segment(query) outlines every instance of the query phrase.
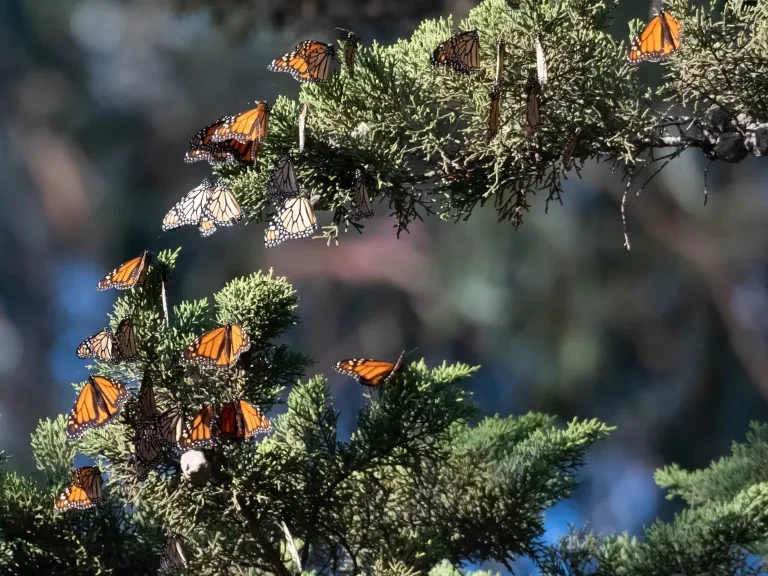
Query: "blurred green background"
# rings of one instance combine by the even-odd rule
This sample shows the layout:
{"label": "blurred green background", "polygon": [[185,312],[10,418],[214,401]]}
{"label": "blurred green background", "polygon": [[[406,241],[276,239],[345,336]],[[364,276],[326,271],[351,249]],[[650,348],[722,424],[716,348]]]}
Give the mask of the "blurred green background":
{"label": "blurred green background", "polygon": [[[263,247],[263,225],[239,225],[202,240],[194,229],[163,234],[159,225],[167,209],[211,171],[207,165],[181,163],[189,138],[201,127],[254,101],[299,93],[291,77],[267,72],[266,65],[302,39],[335,40],[335,26],[353,29],[366,43],[407,37],[422,19],[450,13],[463,18],[475,3],[465,0],[357,0],[223,1],[210,8],[205,1],[7,0],[0,2],[0,186],[4,207],[0,238],[0,446],[12,454],[11,467],[25,473],[33,471],[28,439],[39,418],[68,411],[75,397],[69,383],[86,379],[85,363],[74,356],[77,343],[104,326],[116,292],[97,293],[95,283],[113,267],[141,252],[183,245],[179,267],[170,280],[170,301],[207,296],[234,276],[272,267],[299,289],[301,323],[285,339],[317,359],[315,371],[328,374],[347,434],[364,399],[356,382],[331,372],[332,362],[345,357],[395,358],[404,348],[434,364],[445,359],[483,365],[470,385],[487,413],[549,412],[562,418],[599,417],[619,429],[590,456],[578,494],[548,513],[548,539],[567,531],[567,521],[600,531],[637,530],[658,515],[668,519],[675,509],[652,482],[653,469],[671,462],[696,468],[725,453],[733,439],[742,439],[750,419],[768,420],[768,266],[766,171],[760,160],[750,159],[737,166],[713,165],[708,173],[709,201],[703,204],[705,158],[698,152],[687,152],[627,204],[631,252],[624,250],[619,205],[623,184],[606,165],[588,164],[580,181],[573,172],[563,203],[544,214],[544,197],[537,198],[520,231],[497,221],[493,210],[478,210],[466,224],[447,224],[433,218],[397,239],[383,205],[361,235],[348,233],[337,248],[318,240],[289,242],[269,251]],[[650,16],[651,2],[624,2],[610,31],[617,39],[627,37],[629,18]],[[641,74],[650,82],[658,80],[659,65],[645,64]]]}

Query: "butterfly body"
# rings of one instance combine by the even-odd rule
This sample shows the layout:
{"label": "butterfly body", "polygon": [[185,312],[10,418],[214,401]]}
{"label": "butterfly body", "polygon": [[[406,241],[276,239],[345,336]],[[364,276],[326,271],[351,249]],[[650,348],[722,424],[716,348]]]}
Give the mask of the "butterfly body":
{"label": "butterfly body", "polygon": [[681,26],[679,20],[667,12],[662,8],[658,15],[653,18],[632,42],[627,59],[630,63],[637,63],[644,60],[655,61],[663,60],[679,50],[682,39]]}
{"label": "butterfly body", "polygon": [[77,509],[86,509],[94,506],[102,499],[102,489],[103,481],[102,474],[99,468],[95,466],[85,466],[74,470],[70,485],[66,488],[55,502],[54,506],[54,510],[59,512],[74,508]]}
{"label": "butterfly body", "polygon": [[351,377],[363,386],[376,388],[385,386],[403,367],[403,363],[404,353],[402,353],[396,362],[392,363],[371,359],[352,359],[339,361],[333,366],[334,370],[340,373]]}

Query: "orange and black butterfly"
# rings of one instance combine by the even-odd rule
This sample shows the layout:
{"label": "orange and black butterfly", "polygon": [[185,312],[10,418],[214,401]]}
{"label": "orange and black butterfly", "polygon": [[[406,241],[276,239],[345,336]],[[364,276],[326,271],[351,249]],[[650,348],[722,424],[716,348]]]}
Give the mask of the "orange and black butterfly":
{"label": "orange and black butterfly", "polygon": [[178,446],[182,440],[185,429],[185,425],[182,412],[178,409],[170,409],[159,415],[157,419],[157,432],[162,441],[165,446],[170,448]]}
{"label": "orange and black butterfly", "polygon": [[261,411],[245,400],[237,400],[225,403],[218,415],[216,430],[218,437],[233,440],[247,440],[259,434],[269,432],[271,425],[269,421]]}
{"label": "orange and black butterfly", "polygon": [[232,367],[237,361],[241,354],[249,349],[251,345],[248,335],[240,324],[226,324],[203,334],[193,341],[182,353],[182,360],[187,363],[211,367],[226,368]]}
{"label": "orange and black butterfly", "polygon": [[123,383],[117,382],[104,377],[91,375],[85,385],[80,392],[68,418],[66,430],[66,434],[69,439],[80,439],[87,430],[94,428],[102,428],[114,420],[128,396],[127,388]]}
{"label": "orange and black butterfly", "polygon": [[66,488],[55,502],[54,507],[55,512],[59,512],[74,508],[79,509],[86,509],[94,506],[102,499],[102,487],[103,481],[102,474],[99,468],[95,466],[86,466],[74,470],[70,485]]}
{"label": "orange and black butterfly", "polygon": [[213,438],[214,436],[212,426],[213,412],[211,406],[206,404],[202,408],[195,417],[189,427],[183,432],[180,444],[180,448],[185,451],[194,449],[209,448],[213,446]]}
{"label": "orange and black butterfly", "polygon": [[152,254],[145,250],[142,255],[136,258],[130,260],[122,264],[111,272],[102,280],[97,284],[97,290],[103,291],[111,288],[115,288],[119,290],[124,290],[143,285],[146,279],[147,273],[147,267],[151,260]]}
{"label": "orange and black butterfly", "polygon": [[490,100],[487,139],[489,142],[495,137],[499,130],[500,124],[500,108],[501,90],[498,85],[494,85],[490,92]]}
{"label": "orange and black butterfly", "polygon": [[[190,140],[188,150],[184,158],[184,163],[192,163],[200,161],[206,161],[213,165],[231,163],[253,164],[259,152],[259,139],[241,141],[233,137],[233,138],[216,141],[213,136],[232,130],[235,124],[235,119],[242,115],[246,115],[254,110],[237,115],[224,116],[201,130]],[[267,126],[266,119],[267,114],[262,114],[263,123],[255,121],[251,126],[261,133],[263,128],[264,137],[266,137]],[[248,122],[238,122],[237,127],[248,128]]]}
{"label": "orange and black butterfly", "polygon": [[352,202],[354,209],[350,219],[353,222],[371,218],[374,214],[372,207],[369,186],[369,178],[361,169],[357,169],[355,175],[353,185],[353,193]]}
{"label": "orange and black butterfly", "polygon": [[336,53],[335,46],[316,41],[304,41],[297,44],[294,51],[274,60],[268,67],[269,71],[290,73],[296,80],[302,83],[320,83],[325,81],[330,77],[332,70],[332,62]]}
{"label": "orange and black butterfly", "polygon": [[531,137],[541,122],[541,104],[540,97],[541,87],[535,74],[532,74],[529,78],[526,87],[526,110],[525,137]]}
{"label": "orange and black butterfly", "polygon": [[132,319],[128,317],[121,321],[115,333],[108,327],[81,342],[76,351],[78,357],[82,359],[89,358],[96,358],[109,363],[116,363],[136,359],[137,352],[133,328]]}
{"label": "orange and black butterfly", "polygon": [[662,7],[658,15],[654,17],[634,40],[631,45],[627,60],[631,63],[637,63],[644,60],[658,61],[666,58],[675,52],[680,48],[682,38],[680,22]]}
{"label": "orange and black butterfly", "polygon": [[135,452],[135,461],[137,476],[140,481],[145,480],[150,471],[156,467],[163,459],[164,444],[158,434],[154,422],[146,422],[139,425],[136,429],[134,438]]}
{"label": "orange and black butterfly", "polygon": [[346,68],[350,77],[354,76],[355,60],[357,51],[360,43],[360,39],[354,32],[341,28],[336,29],[343,33],[341,39],[344,44],[344,53],[343,55]]}
{"label": "orange and black butterfly", "polygon": [[434,50],[430,61],[433,66],[440,66],[447,67],[461,74],[472,74],[480,69],[479,54],[479,36],[477,30],[473,30],[456,34],[449,39],[443,42]]}
{"label": "orange and black butterfly", "polygon": [[221,122],[213,126],[209,141],[217,143],[233,139],[245,144],[250,141],[262,141],[267,137],[268,125],[268,119],[270,110],[267,102],[258,102],[256,107],[247,111],[224,117]]}
{"label": "orange and black butterfly", "polygon": [[352,359],[339,361],[333,366],[334,370],[340,373],[351,377],[364,386],[373,387],[380,387],[384,386],[402,369],[404,353],[402,353],[396,362],[392,363],[370,359]]}

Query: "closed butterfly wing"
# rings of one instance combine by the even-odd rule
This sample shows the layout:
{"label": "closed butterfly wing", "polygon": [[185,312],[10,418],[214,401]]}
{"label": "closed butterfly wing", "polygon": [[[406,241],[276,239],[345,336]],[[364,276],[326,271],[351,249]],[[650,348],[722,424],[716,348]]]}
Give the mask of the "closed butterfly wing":
{"label": "closed butterfly wing", "polygon": [[547,86],[548,81],[548,69],[545,55],[540,36],[536,35],[534,43],[537,63],[537,79],[541,87]]}
{"label": "closed butterfly wing", "polygon": [[580,138],[580,131],[577,130],[571,137],[567,140],[563,150],[562,157],[563,167],[567,170],[572,160],[578,149],[579,142]]}
{"label": "closed butterfly wing", "polygon": [[168,536],[165,542],[158,572],[161,575],[166,576],[171,574],[187,565],[187,561],[182,548],[178,540],[175,536]]}
{"label": "closed butterfly wing", "polygon": [[218,226],[231,226],[238,222],[243,218],[244,214],[235,196],[224,180],[217,180],[214,184],[209,203],[207,216]]}
{"label": "closed butterfly wing", "polygon": [[350,78],[354,76],[355,62],[357,51],[360,43],[360,39],[354,32],[339,28],[338,30],[342,32],[344,36],[342,40],[344,45],[344,62]]}
{"label": "closed butterfly wing", "polygon": [[88,381],[81,390],[68,418],[66,434],[69,439],[80,439],[86,431],[92,428],[101,428],[110,423],[117,415],[128,395],[125,385],[100,376],[90,376]]}
{"label": "closed butterfly wing", "polygon": [[185,430],[185,425],[182,412],[177,409],[172,409],[162,413],[158,418],[157,423],[157,430],[158,434],[165,446],[171,448],[179,445],[183,437]]}
{"label": "closed butterfly wing", "polygon": [[90,358],[94,358],[111,363],[118,363],[122,360],[117,339],[109,327],[104,329],[81,342],[76,351],[78,357],[82,359]]}
{"label": "closed butterfly wing", "polygon": [[286,239],[298,239],[310,237],[314,233],[317,228],[317,222],[315,213],[308,199],[301,197],[286,200],[281,209],[275,222],[279,234]]}
{"label": "closed butterfly wing", "polygon": [[213,189],[213,185],[210,180],[204,179],[202,183],[192,190],[169,211],[163,219],[162,230],[167,231],[183,226],[198,226],[202,218],[206,215],[209,202]]}
{"label": "closed butterfly wing", "polygon": [[224,116],[204,128],[195,134],[189,143],[188,150],[184,158],[184,163],[192,163],[200,161],[210,161],[215,144],[211,139],[216,130],[224,123],[231,120],[232,116]]}
{"label": "closed butterfly wing", "polygon": [[432,66],[440,66],[447,67],[458,73],[465,74],[472,74],[480,69],[479,56],[479,36],[477,30],[473,30],[456,34],[448,40],[442,43],[434,50],[431,59]]}
{"label": "closed butterfly wing", "polygon": [[140,256],[130,260],[122,264],[111,272],[102,280],[97,284],[97,290],[103,291],[111,288],[115,288],[119,290],[124,290],[143,285],[145,281],[147,273],[147,267],[152,255],[146,251]]}
{"label": "closed butterfly wing", "polygon": [[155,421],[158,415],[153,384],[145,374],[140,387],[138,397],[138,421],[140,422]]}
{"label": "closed butterfly wing", "polygon": [[298,196],[300,191],[296,176],[293,160],[290,156],[286,155],[280,158],[270,174],[267,185],[267,199],[276,204],[281,204],[287,200]]}
{"label": "closed butterfly wing", "polygon": [[240,324],[228,324],[205,333],[199,337],[182,352],[182,360],[188,363],[220,368],[228,368],[234,366],[241,354],[249,349],[251,344],[248,335]]}
{"label": "closed butterfly wing", "polygon": [[77,509],[86,509],[95,506],[102,498],[102,488],[103,480],[100,469],[94,466],[87,466],[76,469],[73,473],[70,485],[66,487],[54,504],[54,510],[59,512],[74,508]]}
{"label": "closed butterfly wing", "polygon": [[285,239],[278,229],[276,225],[274,220],[270,222],[265,230],[264,239],[265,246],[269,248],[274,247],[282,243]]}
{"label": "closed butterfly wing", "polygon": [[354,211],[351,218],[352,221],[358,221],[371,218],[374,215],[372,207],[370,193],[368,183],[368,179],[362,170],[357,168],[353,184],[353,201]]}
{"label": "closed butterfly wing", "polygon": [[325,81],[330,77],[332,61],[335,55],[335,49],[332,45],[314,41],[306,41],[298,43],[294,51],[273,61],[268,67],[273,72],[288,72],[298,81],[302,83],[320,83]]}
{"label": "closed butterfly wing", "polygon": [[127,361],[137,359],[137,350],[132,319],[131,317],[125,317],[120,323],[117,328],[115,335],[117,342],[121,361]]}
{"label": "closed butterfly wing", "polygon": [[253,140],[243,143],[234,139],[230,139],[213,146],[211,164],[224,164],[222,163],[235,164],[254,165],[260,149],[259,140]]}
{"label": "closed butterfly wing", "polygon": [[213,413],[210,405],[204,405],[200,412],[196,415],[191,424],[183,433],[180,444],[180,448],[184,451],[196,449],[209,448],[213,446],[213,431],[211,426]]}
{"label": "closed butterfly wing", "polygon": [[222,142],[233,139],[239,142],[244,143],[255,140],[260,141],[266,138],[268,129],[269,105],[265,102],[259,102],[255,108],[238,114],[225,117],[223,122],[219,124],[213,129],[210,140],[216,143]]}
{"label": "closed butterfly wing", "polygon": [[140,481],[146,479],[150,471],[154,469],[162,460],[164,445],[155,428],[154,423],[145,423],[137,429],[134,441],[135,445],[135,461],[137,476]]}
{"label": "closed butterfly wing", "polygon": [[487,138],[489,142],[495,137],[499,130],[500,126],[500,108],[501,90],[499,86],[495,85],[490,92],[490,99],[488,125]]}
{"label": "closed butterfly wing", "polygon": [[663,60],[680,49],[682,39],[681,26],[677,19],[662,8],[659,14],[653,18],[633,41],[627,58],[630,63],[637,63],[644,60],[655,61]]}
{"label": "closed butterfly wing", "polygon": [[541,118],[540,87],[536,78],[531,76],[528,81],[526,88],[526,112],[525,137],[531,137],[541,122]]}
{"label": "closed butterfly wing", "polygon": [[298,120],[299,136],[299,152],[302,153],[305,147],[305,138],[306,122],[308,114],[309,109],[308,102],[305,102],[299,114]]}
{"label": "closed butterfly wing", "polygon": [[396,363],[392,363],[370,359],[355,359],[343,360],[334,364],[334,370],[340,373],[351,377],[364,386],[371,387],[380,387],[385,385],[390,381],[392,377],[402,369],[404,353],[399,358]]}

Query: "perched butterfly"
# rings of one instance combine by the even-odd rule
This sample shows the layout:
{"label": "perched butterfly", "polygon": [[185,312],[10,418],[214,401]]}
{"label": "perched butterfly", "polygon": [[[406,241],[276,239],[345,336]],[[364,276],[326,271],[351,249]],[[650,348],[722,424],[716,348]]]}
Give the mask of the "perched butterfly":
{"label": "perched butterfly", "polygon": [[147,271],[147,266],[153,256],[146,250],[141,256],[130,260],[122,264],[111,272],[102,280],[97,284],[97,290],[103,291],[111,288],[115,288],[119,290],[124,290],[143,285],[146,279]]}
{"label": "perched butterfly", "polygon": [[69,439],[80,439],[86,431],[92,428],[101,428],[110,423],[117,415],[128,395],[126,386],[122,383],[113,381],[105,377],[91,375],[85,385],[80,392],[68,418],[66,430],[66,434]]}
{"label": "perched butterfly", "polygon": [[680,22],[662,7],[658,15],[653,18],[633,41],[627,58],[630,63],[636,63],[644,60],[659,61],[671,55],[680,48],[682,38]]}
{"label": "perched butterfly", "polygon": [[254,165],[260,149],[260,145],[258,140],[251,140],[243,143],[235,139],[231,139],[212,146],[211,152],[212,156],[208,161],[214,165],[224,163],[232,164],[237,163],[249,165]]}
{"label": "perched butterfly", "polygon": [[267,185],[267,199],[271,202],[278,204],[285,202],[285,200],[297,197],[300,191],[296,176],[293,160],[289,155],[285,155],[280,158],[275,166],[271,171]]}
{"label": "perched butterfly", "polygon": [[285,535],[288,548],[293,563],[294,573],[297,574],[302,574],[302,566],[299,554],[293,538],[285,522],[281,521],[280,523]]}
{"label": "perched butterfly", "polygon": [[[214,141],[214,134],[227,123],[231,132],[233,119],[240,115],[222,117],[212,124],[207,126],[201,130],[191,139],[188,150],[184,159],[184,163],[192,163],[200,161],[207,161],[213,165],[231,163],[253,164],[259,151],[259,139],[249,140],[242,142],[235,138]],[[263,130],[265,137],[267,128],[266,123],[266,115],[264,115]],[[262,123],[257,123],[259,133],[262,128]]]}
{"label": "perched butterfly", "polygon": [[374,215],[372,207],[368,183],[368,179],[365,174],[361,169],[357,169],[355,175],[353,185],[353,194],[352,203],[355,209],[351,217],[352,222],[370,218]]}
{"label": "perched butterfly", "polygon": [[172,409],[162,413],[157,419],[157,432],[162,441],[165,446],[170,448],[178,446],[182,439],[185,429],[183,415],[179,409]]}
{"label": "perched butterfly", "polygon": [[290,198],[284,202],[283,206],[270,225],[274,225],[278,233],[278,238],[281,242],[288,239],[300,239],[310,237],[314,233],[317,228],[317,222],[315,213],[309,200],[303,197],[297,198]]}
{"label": "perched butterfly", "polygon": [[232,367],[237,361],[240,355],[249,349],[251,345],[248,335],[240,324],[226,324],[203,334],[193,341],[182,353],[182,360],[187,363],[224,368]]}
{"label": "perched butterfly", "polygon": [[462,32],[455,35],[438,45],[431,57],[431,64],[434,66],[442,66],[447,67],[458,73],[465,74],[472,74],[480,69],[479,58],[479,36],[477,30]]}
{"label": "perched butterfly", "polygon": [[545,87],[548,82],[548,70],[544,52],[540,37],[538,34],[534,40],[537,64],[537,79],[541,87]]}
{"label": "perched butterfly", "polygon": [[335,54],[335,46],[315,41],[304,41],[297,44],[294,51],[272,61],[268,68],[272,72],[288,72],[298,81],[302,83],[308,82],[315,83],[320,83],[328,79],[331,73],[331,64]]}
{"label": "perched butterfly", "polygon": [[386,385],[392,378],[397,373],[402,369],[404,353],[402,353],[396,363],[392,363],[369,359],[352,359],[339,361],[333,367],[335,371],[353,378],[359,383],[365,386],[372,387],[380,387]]}
{"label": "perched butterfly", "polygon": [[214,233],[218,226],[231,226],[242,219],[244,214],[235,196],[224,181],[219,179],[213,182],[205,178],[200,185],[192,190],[167,213],[163,220],[162,227],[163,231],[168,231],[183,226],[198,226],[201,237],[207,237]]}
{"label": "perched butterfly", "polygon": [[259,102],[256,107],[250,110],[233,115],[224,117],[220,123],[216,124],[211,133],[210,140],[217,143],[233,139],[243,143],[256,140],[261,141],[267,137],[268,125],[268,119],[270,110],[267,102]]}
{"label": "perched butterfly", "polygon": [[305,102],[300,112],[298,117],[299,139],[299,153],[303,153],[305,146],[305,136],[306,122],[309,109],[308,102]]}
{"label": "perched butterfly", "polygon": [[282,243],[284,240],[273,221],[269,223],[269,224],[265,230],[264,241],[266,247],[274,247]]}
{"label": "perched butterfly", "polygon": [[99,468],[95,466],[84,466],[73,471],[71,482],[69,486],[65,489],[56,501],[54,505],[54,510],[58,512],[64,511],[72,508],[81,509],[86,509],[94,506],[102,499],[102,487],[103,481],[102,474]]}
{"label": "perched butterfly", "polygon": [[500,125],[500,104],[501,90],[498,85],[494,85],[489,94],[490,98],[488,125],[487,140],[490,142],[498,132]]}
{"label": "perched butterfly", "polygon": [[178,540],[175,536],[168,536],[165,542],[158,573],[165,576],[171,574],[175,571],[186,566],[187,561],[182,548]]}
{"label": "perched butterfly", "polygon": [[526,86],[526,118],[525,133],[526,137],[531,137],[541,122],[541,109],[540,94],[541,88],[535,75],[531,75]]}
{"label": "perched butterfly", "polygon": [[336,29],[341,31],[343,36],[342,40],[344,44],[344,61],[350,77],[354,76],[354,71],[356,54],[360,43],[360,39],[354,32],[340,28]]}
{"label": "perched butterfly", "polygon": [[154,388],[148,377],[145,375],[140,386],[138,397],[138,415],[137,422],[141,423],[146,422],[154,422],[158,415],[154,392]]}
{"label": "perched butterfly", "polygon": [[572,134],[566,142],[562,154],[562,160],[564,168],[568,168],[578,148],[579,141],[580,137],[580,131],[577,131]]}
{"label": "perched butterfly", "polygon": [[137,476],[141,482],[147,477],[149,472],[157,466],[162,460],[164,445],[156,430],[154,423],[147,422],[140,425],[136,430],[136,434],[134,438],[135,450],[135,461]]}
{"label": "perched butterfly", "polygon": [[507,3],[509,7],[515,10],[519,9],[521,0],[507,0]]}
{"label": "perched butterfly", "polygon": [[128,317],[121,321],[115,333],[108,327],[81,342],[76,351],[78,357],[83,359],[93,357],[109,363],[117,363],[135,359],[137,354],[132,319]]}
{"label": "perched butterfly", "polygon": [[271,428],[271,424],[261,411],[245,400],[236,400],[224,404],[218,416],[216,429],[218,437],[235,440],[244,440],[249,439],[259,434],[268,432]]}
{"label": "perched butterfly", "polygon": [[202,408],[193,420],[191,426],[183,432],[180,444],[181,449],[185,451],[194,449],[209,448],[213,446],[213,432],[211,426],[213,412],[211,406],[206,404]]}

